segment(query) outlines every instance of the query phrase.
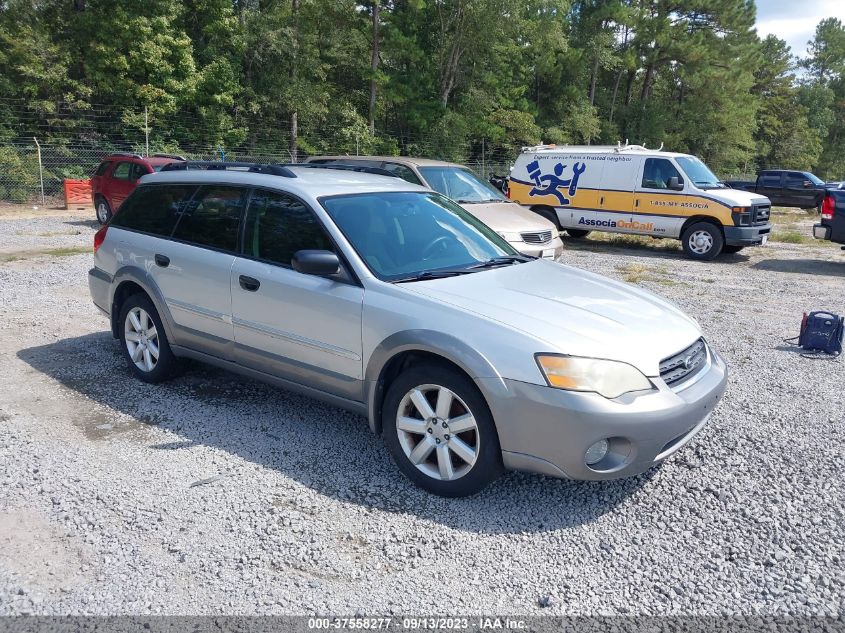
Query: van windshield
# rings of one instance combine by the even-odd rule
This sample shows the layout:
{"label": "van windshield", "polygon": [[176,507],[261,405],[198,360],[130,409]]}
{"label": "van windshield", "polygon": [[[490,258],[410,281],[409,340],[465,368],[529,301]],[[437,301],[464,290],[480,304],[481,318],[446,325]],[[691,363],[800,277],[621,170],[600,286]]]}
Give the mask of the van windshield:
{"label": "van windshield", "polygon": [[701,161],[697,158],[693,157],[679,157],[675,160],[687,176],[699,189],[725,188],[726,187],[710,169]]}
{"label": "van windshield", "polygon": [[471,273],[494,267],[514,264],[533,259],[520,255],[496,233],[454,202],[435,192],[380,192],[376,193],[339,195],[321,199],[322,205],[372,272],[380,279],[393,282],[414,281]]}
{"label": "van windshield", "polygon": [[419,171],[426,180],[429,187],[440,193],[449,197],[462,204],[469,203],[497,202],[507,200],[498,190],[480,179],[468,169],[456,167],[446,166],[444,167],[420,167]]}

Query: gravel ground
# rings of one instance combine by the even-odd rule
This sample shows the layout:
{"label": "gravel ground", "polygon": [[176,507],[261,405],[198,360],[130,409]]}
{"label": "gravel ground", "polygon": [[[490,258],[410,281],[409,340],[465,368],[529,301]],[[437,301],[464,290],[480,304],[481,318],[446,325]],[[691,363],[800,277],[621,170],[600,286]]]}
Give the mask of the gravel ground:
{"label": "gravel ground", "polygon": [[90,244],[94,228],[89,215],[68,217],[0,219],[0,249],[8,258],[0,269],[0,614],[251,614],[304,613],[723,614],[842,615],[845,611],[845,498],[843,463],[845,361],[805,360],[780,342],[796,332],[802,310],[822,308],[845,312],[845,253],[829,247],[779,244],[706,263],[692,263],[675,252],[654,248],[622,248],[600,243],[568,241],[563,262],[637,283],[670,297],[698,319],[710,341],[727,358],[733,374],[727,394],[701,436],[662,467],[635,479],[598,483],[568,482],[512,472],[475,498],[453,501],[428,496],[403,479],[361,418],[311,400],[199,365],[166,386],[149,386],[132,379],[87,292],[88,254],[59,256],[45,250]]}

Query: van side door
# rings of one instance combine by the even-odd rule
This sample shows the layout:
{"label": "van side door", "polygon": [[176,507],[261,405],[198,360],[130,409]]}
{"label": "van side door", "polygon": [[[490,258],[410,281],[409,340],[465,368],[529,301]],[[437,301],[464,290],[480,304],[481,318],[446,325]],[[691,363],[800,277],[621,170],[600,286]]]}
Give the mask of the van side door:
{"label": "van side door", "polygon": [[321,277],[298,272],[290,265],[295,252],[306,249],[334,251],[343,258],[319,219],[307,204],[290,194],[256,189],[252,193],[248,207],[242,248],[232,270],[230,283],[233,306],[236,361],[246,367],[350,400],[363,402],[362,323],[363,289],[349,274]]}
{"label": "van side door", "polygon": [[636,185],[634,197],[634,207],[632,215],[632,232],[657,236],[678,237],[682,226],[689,215],[685,208],[683,190],[674,190],[670,188],[673,177],[686,189],[688,186],[681,172],[670,158],[660,157],[646,157],[643,163],[642,174]]}

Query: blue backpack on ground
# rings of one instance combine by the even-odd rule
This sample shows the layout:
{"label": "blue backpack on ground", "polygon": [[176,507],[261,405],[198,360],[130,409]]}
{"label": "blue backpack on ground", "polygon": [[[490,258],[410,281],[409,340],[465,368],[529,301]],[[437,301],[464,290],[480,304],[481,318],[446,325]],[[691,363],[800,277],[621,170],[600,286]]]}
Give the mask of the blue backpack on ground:
{"label": "blue backpack on ground", "polygon": [[807,357],[814,357],[823,355],[834,356],[839,356],[842,351],[845,332],[845,319],[831,312],[815,311],[808,314],[804,312],[800,333],[797,338],[787,339],[787,342],[796,343],[807,353],[801,355]]}

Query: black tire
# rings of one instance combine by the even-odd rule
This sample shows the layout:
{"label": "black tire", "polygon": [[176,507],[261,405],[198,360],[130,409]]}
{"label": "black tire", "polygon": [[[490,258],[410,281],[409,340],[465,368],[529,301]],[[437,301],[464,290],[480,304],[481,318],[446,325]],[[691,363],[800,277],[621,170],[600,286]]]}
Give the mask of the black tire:
{"label": "black tire", "polygon": [[[413,366],[398,376],[389,387],[382,408],[382,425],[385,442],[400,471],[414,483],[428,492],[445,497],[462,497],[475,494],[499,477],[503,470],[500,445],[493,418],[483,397],[473,382],[465,375],[448,366],[428,363]],[[449,417],[444,418],[454,426],[443,425],[443,419],[434,417],[427,421],[415,406],[411,406],[410,394],[415,388],[426,387],[430,409],[436,414],[437,388],[444,388],[454,395]],[[456,422],[466,408],[475,421],[475,429],[457,432]],[[419,432],[400,432],[396,424],[401,411],[403,418],[418,422],[421,427]],[[426,441],[431,448],[418,466],[412,462],[409,455]],[[445,453],[450,469],[457,477],[450,480],[438,478],[443,471],[439,457],[441,449]],[[460,457],[458,441],[464,446],[474,449],[474,460],[471,465]],[[433,476],[423,471],[437,472]]]}
{"label": "black tire", "polygon": [[532,207],[531,210],[535,213],[548,220],[554,224],[558,231],[562,230],[559,220],[555,211],[548,207]]}
{"label": "black tire", "polygon": [[734,254],[740,252],[746,247],[742,245],[735,246],[737,245],[724,245],[722,251],[723,253],[730,254]]}
{"label": "black tire", "polygon": [[[710,222],[702,221],[691,224],[684,230],[681,237],[682,245],[684,252],[689,258],[704,261],[708,261],[712,260],[722,252],[724,245],[724,240],[721,229],[716,225]],[[691,240],[697,240],[697,245],[691,244]],[[698,242],[699,237],[702,241]]]}
{"label": "black tire", "polygon": [[581,239],[587,237],[591,232],[590,230],[566,229],[565,232],[571,237],[577,239]]}
{"label": "black tire", "polygon": [[95,212],[98,222],[102,225],[106,224],[111,218],[113,214],[112,210],[107,200],[103,196],[98,196],[95,203]]}
{"label": "black tire", "polygon": [[[120,309],[119,316],[118,329],[122,352],[131,372],[140,380],[150,383],[158,383],[172,378],[177,372],[179,368],[178,360],[171,351],[167,337],[160,318],[154,305],[146,294],[139,293],[131,296],[125,300]],[[144,312],[151,320],[155,328],[155,336],[147,339],[145,334],[144,343],[153,341],[158,350],[158,356],[150,370],[143,369],[133,359],[127,343],[127,328],[132,327],[131,323],[127,327],[127,320],[130,312],[137,309]],[[142,351],[139,362],[143,364],[146,355]],[[151,359],[154,353],[148,349]],[[145,325],[142,318],[142,325]]]}

